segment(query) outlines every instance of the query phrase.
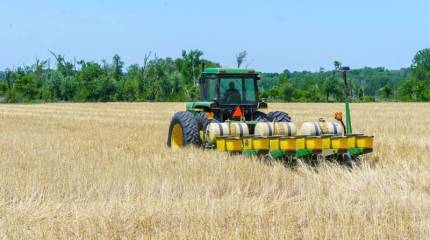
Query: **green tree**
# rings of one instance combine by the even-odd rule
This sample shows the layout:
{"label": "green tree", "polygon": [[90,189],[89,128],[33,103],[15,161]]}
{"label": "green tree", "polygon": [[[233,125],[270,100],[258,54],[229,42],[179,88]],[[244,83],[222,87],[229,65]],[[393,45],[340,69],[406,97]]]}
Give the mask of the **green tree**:
{"label": "green tree", "polygon": [[398,84],[398,95],[401,100],[426,101],[430,101],[430,49],[423,49],[416,53],[413,59],[411,68],[412,74],[411,76],[406,78]]}
{"label": "green tree", "polygon": [[241,51],[243,52],[239,52],[236,56],[237,69],[238,67],[239,69],[244,62],[245,60],[246,62],[247,55],[247,51]]}
{"label": "green tree", "polygon": [[106,80],[101,78],[105,73],[102,68],[99,64],[94,62],[90,62],[80,61],[81,69],[77,74],[78,90],[74,100],[81,101],[99,101],[99,93],[102,87],[101,88],[100,83],[98,87],[98,80]]}
{"label": "green tree", "polygon": [[121,59],[119,55],[115,54],[113,58],[113,63],[112,61],[113,69],[113,78],[117,81],[119,81],[123,75],[123,71],[124,63]]}
{"label": "green tree", "polygon": [[422,101],[426,101],[430,100],[430,49],[427,48],[419,51],[415,56],[413,60],[412,67],[412,74],[415,79],[415,83],[413,89],[413,91],[416,95],[417,100]]}
{"label": "green tree", "polygon": [[285,71],[279,75],[278,80],[279,78],[280,88],[281,90],[279,96],[280,94],[280,98],[281,98],[285,101],[290,102],[288,101],[292,101],[293,97],[294,88],[292,84],[288,79],[288,71]]}
{"label": "green tree", "polygon": [[54,57],[56,59],[57,71],[63,75],[64,77],[69,76],[71,76],[75,74],[75,65],[72,63],[65,60],[64,56],[57,54],[53,53],[55,52],[49,51]]}
{"label": "green tree", "polygon": [[334,98],[333,99],[333,101],[338,101],[340,97],[341,99],[342,94],[340,82],[336,80],[335,76],[331,76],[327,78],[324,81],[322,88],[325,94],[325,101],[328,102],[330,101],[330,97]]}
{"label": "green tree", "polygon": [[389,85],[385,85],[380,91],[381,98],[385,100],[387,100],[391,98],[393,94],[393,91]]}
{"label": "green tree", "polygon": [[27,102],[32,100],[35,99],[38,93],[37,84],[35,77],[32,73],[27,70],[19,69],[18,72],[18,78],[15,80],[14,85],[16,96],[17,101],[20,101]]}
{"label": "green tree", "polygon": [[336,71],[340,70],[341,64],[341,62],[336,60],[335,60],[333,64],[334,64],[335,70]]}
{"label": "green tree", "polygon": [[417,52],[417,53],[414,57],[412,64],[412,72],[413,74],[416,79],[421,80],[425,80],[430,81],[430,49],[424,49]]}
{"label": "green tree", "polygon": [[[128,67],[126,76],[119,82],[117,91],[117,95],[116,99],[122,101],[135,101],[139,99],[141,85],[139,85],[144,83],[144,70],[139,65],[135,64],[132,65]],[[142,98],[144,98],[143,95]]]}
{"label": "green tree", "polygon": [[53,93],[49,88],[48,83],[44,83],[41,88],[40,91],[40,98],[45,102],[50,102],[55,101],[55,96],[54,98]]}
{"label": "green tree", "polygon": [[191,83],[194,85],[198,84],[197,83],[197,78],[200,74],[200,67],[202,63],[201,58],[203,56],[203,52],[199,50],[192,50],[188,52],[184,50],[182,52],[182,60],[183,60],[180,65],[180,72],[187,78],[185,79],[190,79]]}
{"label": "green tree", "polygon": [[62,73],[58,71],[52,71],[45,73],[46,77],[44,79],[43,84],[47,86],[47,90],[51,92],[52,99],[51,100],[53,101],[57,99],[64,100],[64,96],[62,95],[61,88],[62,82],[64,81],[64,77]]}
{"label": "green tree", "polygon": [[60,83],[60,95],[61,100],[66,101],[71,101],[75,99],[76,101],[77,92],[79,85],[78,87],[78,83],[75,77],[70,76],[66,76]]}
{"label": "green tree", "polygon": [[114,100],[114,98],[116,90],[115,83],[115,79],[110,76],[102,75],[95,80],[96,82],[96,97],[98,101],[100,101],[105,102]]}

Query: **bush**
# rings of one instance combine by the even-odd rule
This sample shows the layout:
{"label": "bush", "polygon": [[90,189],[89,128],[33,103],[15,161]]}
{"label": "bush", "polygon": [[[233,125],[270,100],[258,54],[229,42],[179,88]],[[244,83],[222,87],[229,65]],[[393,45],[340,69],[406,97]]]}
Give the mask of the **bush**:
{"label": "bush", "polygon": [[364,96],[364,102],[375,102],[375,98],[372,96]]}

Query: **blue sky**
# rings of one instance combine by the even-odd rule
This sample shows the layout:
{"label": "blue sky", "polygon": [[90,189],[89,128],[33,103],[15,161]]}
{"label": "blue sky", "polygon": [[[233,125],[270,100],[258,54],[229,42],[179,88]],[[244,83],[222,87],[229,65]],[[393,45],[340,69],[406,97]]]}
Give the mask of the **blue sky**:
{"label": "blue sky", "polygon": [[240,0],[200,1],[181,0],[183,1],[93,0],[56,1],[52,0],[1,0],[0,5],[0,69],[10,68],[34,63],[36,58],[43,59],[50,57],[48,49],[71,58],[99,61],[103,59],[110,60],[115,53],[119,54],[127,65],[134,63],[142,63],[144,54],[149,51],[156,52],[159,57],[179,57],[182,49],[200,49],[205,53],[204,57],[218,62],[226,67],[235,65],[235,54],[243,50],[248,50],[248,65],[261,71],[304,70],[318,71],[319,67],[332,68],[333,59],[355,68],[369,66],[373,67],[382,66],[393,69],[409,66],[412,58],[417,51],[430,46],[430,1],[426,0],[397,1],[393,0],[363,0],[357,1],[341,0],[286,0],[244,1]]}

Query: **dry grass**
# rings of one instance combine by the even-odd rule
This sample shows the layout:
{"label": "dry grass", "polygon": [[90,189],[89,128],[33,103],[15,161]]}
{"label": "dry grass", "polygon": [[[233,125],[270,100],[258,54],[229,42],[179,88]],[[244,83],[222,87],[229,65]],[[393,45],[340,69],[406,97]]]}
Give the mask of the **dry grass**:
{"label": "dry grass", "polygon": [[[338,165],[324,164],[315,169],[302,165],[295,169],[284,168],[281,164],[269,166],[258,161],[229,156],[215,152],[191,149],[175,152],[165,147],[166,134],[169,121],[174,112],[184,109],[184,104],[143,103],[113,104],[57,104],[35,105],[0,105],[0,237],[17,239],[40,238],[166,238],[170,239],[209,238],[233,239],[242,238],[305,239],[430,239],[430,104],[370,104],[352,105],[354,130],[376,135],[376,151],[367,157],[361,167],[350,171]],[[342,104],[272,104],[271,109],[287,109],[296,121],[315,120],[321,116],[329,118],[333,112],[342,110]]]}

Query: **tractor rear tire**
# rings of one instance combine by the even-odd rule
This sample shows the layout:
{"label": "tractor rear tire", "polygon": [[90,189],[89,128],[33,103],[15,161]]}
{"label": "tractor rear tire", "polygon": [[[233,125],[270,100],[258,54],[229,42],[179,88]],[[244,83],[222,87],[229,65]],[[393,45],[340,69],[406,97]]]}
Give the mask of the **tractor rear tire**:
{"label": "tractor rear tire", "polygon": [[291,118],[287,113],[280,111],[272,111],[274,112],[269,112],[267,116],[268,116],[268,118],[272,123],[272,121],[279,122],[291,122]]}
{"label": "tractor rear tire", "polygon": [[269,122],[269,118],[268,117],[265,113],[257,111],[253,114],[253,116],[255,121],[262,122]]}
{"label": "tractor rear tire", "polygon": [[201,146],[201,141],[199,135],[198,123],[193,113],[189,112],[177,112],[172,118],[169,128],[167,143],[168,146],[174,149],[178,149],[190,145]]}

